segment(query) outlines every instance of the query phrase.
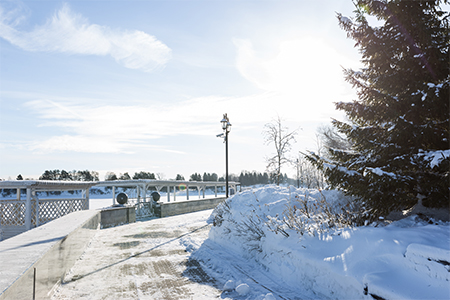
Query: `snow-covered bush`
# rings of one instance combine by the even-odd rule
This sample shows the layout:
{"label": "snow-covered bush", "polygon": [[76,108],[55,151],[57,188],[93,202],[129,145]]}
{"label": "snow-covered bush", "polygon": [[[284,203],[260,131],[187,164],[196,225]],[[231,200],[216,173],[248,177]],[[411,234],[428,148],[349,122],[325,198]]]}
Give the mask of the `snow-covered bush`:
{"label": "snow-covered bush", "polygon": [[322,234],[331,230],[364,224],[365,218],[367,214],[359,203],[351,201],[343,196],[348,201],[330,204],[321,190],[318,190],[319,194],[319,198],[310,196],[310,191],[304,190],[299,194],[295,194],[287,204],[282,216],[275,218],[268,216],[268,220],[264,223],[272,231],[288,236],[286,229],[294,230],[302,236],[306,234],[314,236],[318,234]]}
{"label": "snow-covered bush", "polygon": [[[244,191],[239,198],[239,204],[236,200],[230,199],[221,204],[214,210],[212,222],[218,227],[226,220],[223,230],[227,233],[233,230],[239,236],[245,236],[248,243],[248,250],[259,250],[255,244],[263,238],[266,230],[289,237],[291,231],[300,237],[306,234],[314,236],[342,228],[364,224],[365,213],[363,208],[338,191],[332,191],[301,188],[297,189],[293,187],[287,188],[273,186]],[[233,210],[241,215],[237,218],[233,214]],[[271,197],[267,197],[269,191],[273,193]],[[277,201],[275,206],[273,200]]]}
{"label": "snow-covered bush", "polygon": [[209,221],[214,224],[209,233],[209,239],[235,255],[260,263],[267,271],[294,290],[312,292],[311,299],[441,299],[448,298],[450,240],[448,235],[450,223],[429,219],[425,220],[416,214],[387,225],[353,226],[363,223],[365,212],[363,208],[353,206],[353,202],[337,190],[325,190],[299,189],[274,186],[268,186],[242,192],[228,199],[214,210]]}

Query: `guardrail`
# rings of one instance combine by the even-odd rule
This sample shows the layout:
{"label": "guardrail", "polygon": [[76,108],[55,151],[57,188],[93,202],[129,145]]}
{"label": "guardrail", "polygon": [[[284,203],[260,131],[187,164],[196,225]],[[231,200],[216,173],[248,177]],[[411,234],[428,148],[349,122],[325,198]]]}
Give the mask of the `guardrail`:
{"label": "guardrail", "polygon": [[[26,180],[24,181],[0,181],[0,189],[16,189],[16,199],[0,199],[0,240],[11,237],[75,211],[85,210],[89,209],[89,188],[97,183],[91,182],[78,182],[56,181],[32,181]],[[81,190],[82,196],[77,195],[70,198],[54,199],[39,199],[37,194],[41,192],[58,191],[76,191]]]}
{"label": "guardrail", "polygon": [[[215,192],[215,197],[218,197],[218,188],[226,186],[226,182],[218,181],[188,181],[166,180],[137,179],[139,180],[122,180],[104,181],[96,183],[96,187],[112,187],[112,196],[113,204],[115,204],[115,190],[117,187],[136,188],[136,196],[137,202],[146,202],[146,199],[150,197],[149,192],[155,191],[159,192],[165,189],[167,193],[167,201],[170,202],[172,197],[173,201],[176,201],[176,193],[180,191],[185,191],[187,200],[189,200],[191,189],[197,189],[199,197],[205,198],[205,194],[206,188],[214,188]],[[229,182],[229,187],[232,191],[237,192],[237,188],[241,184],[238,182]]]}
{"label": "guardrail", "polygon": [[[112,188],[112,201],[111,205],[115,205],[116,187],[134,188],[136,196],[133,204],[136,209],[136,217],[140,219],[154,216],[155,205],[149,194],[154,191],[160,192],[165,190],[167,194],[167,202],[176,201],[177,192],[184,191],[186,195],[186,200],[189,201],[190,193],[193,189],[197,190],[199,199],[206,197],[205,193],[208,188],[214,189],[214,198],[224,197],[218,194],[218,190],[225,188],[226,182],[218,181],[212,182],[138,179],[140,180],[124,180],[92,182],[58,181],[38,181],[32,180],[0,181],[0,189],[11,189],[16,190],[16,199],[0,199],[0,241],[51,221],[75,211],[89,210],[89,190],[92,186]],[[72,197],[56,199],[52,198],[45,199],[37,197],[43,192],[66,191],[81,191],[81,198],[76,192]],[[228,182],[231,193],[236,192],[240,182]]]}
{"label": "guardrail", "polygon": [[[209,182],[191,181],[159,180],[154,180],[140,179],[138,180],[123,180],[105,181],[97,183],[96,187],[108,187],[112,188],[112,205],[116,205],[116,188],[130,188],[134,189],[135,199],[129,199],[129,205],[134,205],[136,209],[136,219],[141,219],[153,216],[161,216],[159,210],[155,206],[155,204],[151,198],[151,193],[155,191],[160,192],[165,190],[167,194],[167,202],[175,202],[177,198],[177,192],[184,191],[186,194],[186,202],[190,202],[190,192],[192,189],[196,189],[198,193],[198,199],[202,198],[206,200],[206,188],[214,188],[214,195],[213,199],[218,198],[223,199],[223,195],[218,195],[218,188],[225,188],[226,182],[216,181]],[[237,188],[241,184],[238,182],[229,182],[229,187],[232,191],[230,194],[237,192]],[[154,210],[158,210],[157,214]]]}

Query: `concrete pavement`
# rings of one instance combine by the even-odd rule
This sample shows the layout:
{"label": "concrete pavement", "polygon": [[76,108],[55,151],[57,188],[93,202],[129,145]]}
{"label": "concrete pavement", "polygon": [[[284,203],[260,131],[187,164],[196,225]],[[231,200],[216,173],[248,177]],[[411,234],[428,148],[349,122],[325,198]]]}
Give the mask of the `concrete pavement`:
{"label": "concrete pavement", "polygon": [[96,235],[81,257],[65,277],[63,282],[53,295],[52,299],[208,299],[219,298],[222,292],[218,288],[218,283],[205,272],[198,261],[190,258],[190,251],[193,245],[199,245],[207,238],[210,226],[205,221],[211,211],[206,211],[161,219],[157,219],[101,230]]}

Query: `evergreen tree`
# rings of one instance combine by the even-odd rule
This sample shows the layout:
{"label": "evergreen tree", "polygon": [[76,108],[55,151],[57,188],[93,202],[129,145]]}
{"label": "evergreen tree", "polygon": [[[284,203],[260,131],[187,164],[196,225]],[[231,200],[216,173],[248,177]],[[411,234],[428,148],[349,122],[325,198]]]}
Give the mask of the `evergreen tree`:
{"label": "evergreen tree", "polygon": [[89,171],[87,170],[83,170],[85,171],[78,171],[79,175],[79,181],[93,181],[93,177]]}
{"label": "evergreen tree", "polygon": [[110,171],[106,172],[105,177],[105,181],[111,181],[116,180],[118,179],[116,174],[113,172],[108,172]]}
{"label": "evergreen tree", "polygon": [[179,174],[178,173],[175,180],[179,180],[184,181],[185,179],[183,175]]}
{"label": "evergreen tree", "polygon": [[92,177],[92,181],[97,181],[101,180],[99,178],[99,173],[96,171],[91,171],[90,173]]}
{"label": "evergreen tree", "polygon": [[200,174],[196,173],[192,174],[191,175],[189,181],[202,181],[202,176]]}
{"label": "evergreen tree", "polygon": [[72,180],[72,177],[67,171],[63,170],[62,169],[59,180],[63,180],[70,181]]}
{"label": "evergreen tree", "polygon": [[218,181],[218,175],[216,173],[212,173],[210,177],[210,181]]}
{"label": "evergreen tree", "polygon": [[56,170],[58,169],[54,170],[45,170],[43,174],[39,177],[39,180],[59,180],[60,172],[60,170]]}
{"label": "evergreen tree", "polygon": [[210,174],[205,172],[204,173],[202,179],[204,181],[210,181]]}
{"label": "evergreen tree", "polygon": [[121,174],[118,179],[123,180],[131,180],[131,177],[128,172],[124,172],[126,173]]}
{"label": "evergreen tree", "polygon": [[19,174],[16,178],[16,180],[23,180],[23,178],[21,174]]}
{"label": "evergreen tree", "polygon": [[251,172],[247,171],[242,171],[239,176],[240,177],[235,179],[243,186],[250,186],[260,184],[268,184],[268,175],[267,173],[261,174],[263,173],[258,173],[255,171]]}
{"label": "evergreen tree", "polygon": [[351,147],[351,145],[347,138],[339,133],[336,128],[330,125],[326,125],[328,126],[320,126],[317,130],[317,135],[321,143],[325,148],[329,148],[343,150],[349,150]]}
{"label": "evergreen tree", "polygon": [[136,171],[134,175],[133,174],[133,179],[156,179],[156,177],[154,173],[147,172],[143,171],[142,171],[138,173]]}
{"label": "evergreen tree", "polygon": [[[438,6],[445,1],[356,0],[355,18],[351,20],[338,14],[339,24],[355,42],[361,53],[364,66],[360,71],[345,69],[346,80],[357,89],[358,100],[346,103],[337,103],[336,107],[346,113],[349,122],[333,121],[333,125],[350,140],[351,149],[330,149],[329,159],[312,154],[308,158],[325,172],[330,184],[356,196],[364,202],[374,217],[386,214],[393,210],[411,208],[420,198],[426,207],[449,207],[449,96],[449,12],[444,11]],[[369,24],[366,16],[374,16],[381,22],[382,26],[374,27]]]}

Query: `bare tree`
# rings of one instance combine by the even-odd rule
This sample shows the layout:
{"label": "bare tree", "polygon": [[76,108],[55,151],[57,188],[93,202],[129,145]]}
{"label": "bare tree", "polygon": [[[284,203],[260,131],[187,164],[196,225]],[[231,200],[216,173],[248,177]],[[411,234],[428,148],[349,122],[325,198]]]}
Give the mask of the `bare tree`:
{"label": "bare tree", "polygon": [[291,144],[296,142],[295,137],[297,134],[297,130],[290,132],[288,128],[282,125],[282,119],[278,116],[276,120],[274,120],[270,123],[265,124],[263,133],[265,137],[265,145],[274,144],[276,151],[274,155],[270,157],[266,158],[267,164],[267,170],[275,174],[278,186],[280,184],[281,170],[281,166],[291,161],[287,158],[287,154],[291,149]]}
{"label": "bare tree", "polygon": [[[338,132],[336,128],[329,125],[324,125],[319,127],[318,126],[316,137],[321,143],[324,147],[328,149],[347,150],[351,149],[351,142],[344,136]],[[319,157],[322,153],[318,153]]]}
{"label": "bare tree", "polygon": [[319,170],[305,158],[305,154],[299,151],[298,157],[292,162],[296,170],[296,175],[297,185],[303,187],[310,188],[323,189],[325,186],[325,179],[323,175],[322,171]]}

